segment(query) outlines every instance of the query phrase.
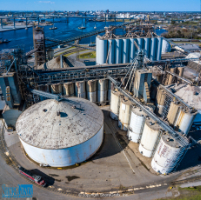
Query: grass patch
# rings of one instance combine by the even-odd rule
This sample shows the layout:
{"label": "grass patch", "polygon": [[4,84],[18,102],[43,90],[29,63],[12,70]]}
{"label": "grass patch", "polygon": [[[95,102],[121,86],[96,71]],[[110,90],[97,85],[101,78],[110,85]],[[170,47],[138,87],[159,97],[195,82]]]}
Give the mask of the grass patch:
{"label": "grass patch", "polygon": [[180,192],[180,196],[178,197],[162,198],[157,200],[172,200],[170,199],[179,200],[201,200],[201,186],[195,186],[197,187],[187,188],[180,188],[179,186],[178,191]]}
{"label": "grass patch", "polygon": [[90,52],[82,54],[79,55],[79,58],[82,59],[96,58],[96,52],[94,51],[92,52]]}

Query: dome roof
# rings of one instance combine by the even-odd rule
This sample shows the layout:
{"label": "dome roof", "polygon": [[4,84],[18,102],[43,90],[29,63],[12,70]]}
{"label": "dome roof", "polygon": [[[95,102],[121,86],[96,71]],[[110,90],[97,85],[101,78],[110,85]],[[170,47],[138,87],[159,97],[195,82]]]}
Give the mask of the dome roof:
{"label": "dome roof", "polygon": [[73,97],[67,100],[59,101],[59,102],[53,99],[46,100],[36,104],[30,107],[21,114],[17,121],[16,125],[16,129],[20,139],[29,144],[36,147],[44,149],[58,149],[70,147],[77,145],[86,141],[93,137],[103,126],[103,114],[99,107],[85,99]]}
{"label": "dome roof", "polygon": [[197,86],[192,86],[188,85],[178,90],[175,94],[185,101],[188,105],[196,109],[197,110],[201,110],[201,89]]}

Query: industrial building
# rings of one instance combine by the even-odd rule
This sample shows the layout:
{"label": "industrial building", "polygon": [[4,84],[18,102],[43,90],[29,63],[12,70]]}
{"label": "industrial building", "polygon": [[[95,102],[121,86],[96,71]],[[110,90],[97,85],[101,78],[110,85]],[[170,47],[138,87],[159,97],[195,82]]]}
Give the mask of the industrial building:
{"label": "industrial building", "polygon": [[[170,50],[169,43],[162,38],[152,33],[152,27],[148,25],[126,27],[127,33],[121,36],[114,35],[112,27],[105,28],[105,36],[97,36],[96,41],[96,65],[92,66],[51,69],[45,68],[44,61],[45,57],[43,36],[34,39],[41,44],[35,48],[35,65],[44,64],[44,69],[31,68],[16,58],[19,54],[12,55],[14,62],[1,73],[0,84],[8,109],[19,111],[10,119],[4,114],[7,125],[15,128],[23,147],[29,158],[43,166],[62,167],[74,165],[85,161],[97,152],[103,141],[104,131],[103,125],[104,121],[103,114],[98,106],[110,106],[110,117],[118,123],[119,130],[123,131],[129,141],[138,145],[139,153],[145,158],[151,158],[151,166],[156,173],[165,174],[175,171],[188,149],[197,143],[189,134],[193,124],[201,122],[199,115],[199,98],[200,90],[197,86],[200,80],[190,80],[184,77],[184,65],[190,61],[194,61],[194,58],[170,59],[161,59],[163,44],[165,53]],[[34,31],[35,36],[43,34],[43,30]],[[12,66],[15,61],[16,67]]]}

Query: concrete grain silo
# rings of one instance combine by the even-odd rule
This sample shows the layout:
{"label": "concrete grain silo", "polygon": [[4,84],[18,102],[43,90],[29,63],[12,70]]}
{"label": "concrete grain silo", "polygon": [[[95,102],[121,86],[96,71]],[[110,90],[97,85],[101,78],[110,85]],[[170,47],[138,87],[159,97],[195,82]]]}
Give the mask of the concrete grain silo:
{"label": "concrete grain silo", "polygon": [[117,39],[113,40],[115,41],[115,63],[117,64],[122,63],[122,39]]}
{"label": "concrete grain silo", "polygon": [[115,40],[111,39],[109,39],[108,42],[108,53],[107,58],[108,56],[107,60],[108,58],[108,64],[115,64],[115,49],[116,51],[115,46]]}
{"label": "concrete grain silo", "polygon": [[161,128],[158,123],[151,119],[146,119],[142,135],[141,140],[139,147],[139,151],[143,156],[148,157],[152,157],[152,155],[155,149],[160,138],[161,130]]}
{"label": "concrete grain silo", "polygon": [[128,133],[127,135],[129,139],[133,142],[138,143],[140,139],[144,126],[145,120],[146,115],[145,114],[139,107],[134,106],[131,110],[130,120],[129,124]]}
{"label": "concrete grain silo", "polygon": [[75,95],[80,98],[86,98],[86,92],[85,81],[78,81],[76,82],[75,83]]}
{"label": "concrete grain silo", "polygon": [[97,101],[99,104],[103,104],[103,103],[105,104],[107,100],[108,90],[108,79],[101,79],[99,80],[98,81],[98,92]]}
{"label": "concrete grain silo", "polygon": [[127,99],[128,98],[122,97],[120,99],[120,103],[119,114],[118,127],[122,130],[123,130],[127,131],[129,126],[130,115],[131,111],[132,102]]}
{"label": "concrete grain silo", "polygon": [[96,58],[96,63],[99,64],[105,64],[106,62],[108,50],[108,43],[107,39],[105,40],[106,39],[101,39],[98,37],[96,37],[96,46],[97,44],[96,49],[97,53],[95,54],[97,55]]}
{"label": "concrete grain silo", "polygon": [[56,167],[64,167],[74,165],[82,162],[88,159],[96,153],[101,145],[103,140],[103,127],[104,119],[103,114],[99,107],[85,99],[73,97],[70,97],[67,101],[63,100],[58,102],[58,101],[51,99],[40,102],[30,107],[21,114],[17,121],[16,130],[22,145],[25,151],[30,158],[41,165]]}
{"label": "concrete grain silo", "polygon": [[163,135],[162,135],[154,156],[153,157],[151,164],[152,167],[154,171],[155,171],[162,174],[167,174],[173,171],[173,170],[179,161],[185,150],[185,148],[183,147],[176,141],[170,136],[167,134]]}
{"label": "concrete grain silo", "polygon": [[119,116],[120,100],[121,93],[117,91],[112,91],[111,93],[110,108],[110,117],[115,120],[118,120]]}
{"label": "concrete grain silo", "polygon": [[51,93],[56,94],[62,94],[62,84],[61,83],[57,83],[55,84],[51,84],[50,89],[51,87]]}
{"label": "concrete grain silo", "polygon": [[97,80],[90,80],[88,81],[87,82],[87,99],[91,102],[96,103],[97,101]]}
{"label": "concrete grain silo", "polygon": [[63,94],[67,97],[75,96],[75,91],[74,86],[75,88],[75,83],[73,82],[66,82],[68,83],[63,83]]}

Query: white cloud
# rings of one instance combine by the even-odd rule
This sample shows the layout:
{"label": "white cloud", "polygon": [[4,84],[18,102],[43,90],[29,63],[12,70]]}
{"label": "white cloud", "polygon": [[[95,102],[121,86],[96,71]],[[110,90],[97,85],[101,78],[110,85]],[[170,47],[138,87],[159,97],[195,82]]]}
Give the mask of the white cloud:
{"label": "white cloud", "polygon": [[56,2],[48,1],[37,1],[40,3],[53,4]]}

